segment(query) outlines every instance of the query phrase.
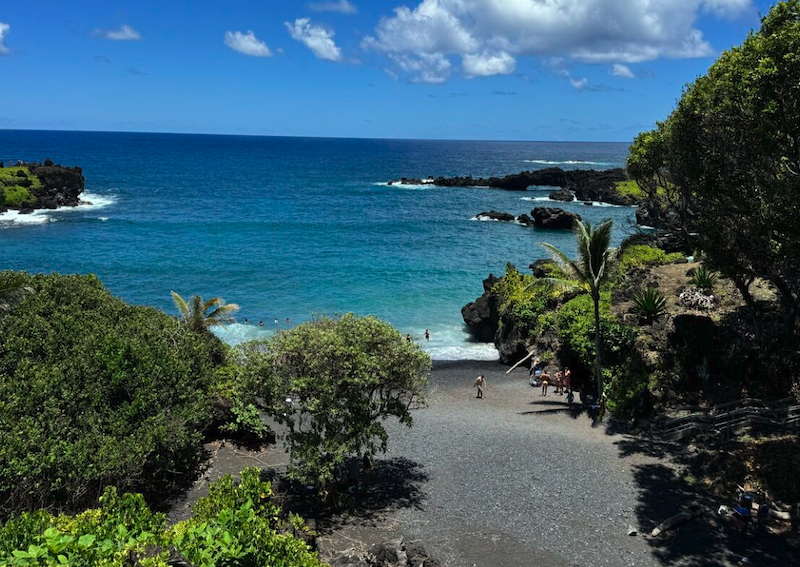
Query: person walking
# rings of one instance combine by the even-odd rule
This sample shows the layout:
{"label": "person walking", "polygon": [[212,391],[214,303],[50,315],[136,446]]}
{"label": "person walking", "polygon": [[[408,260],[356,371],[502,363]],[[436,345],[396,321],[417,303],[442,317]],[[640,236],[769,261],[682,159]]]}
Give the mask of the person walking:
{"label": "person walking", "polygon": [[542,384],[542,391],[541,395],[543,396],[547,396],[547,394],[550,378],[549,374],[545,371],[544,371],[541,376]]}
{"label": "person walking", "polygon": [[484,389],[486,388],[487,384],[485,377],[483,375],[479,375],[476,380],[474,385],[477,389],[477,393],[476,398],[480,399],[484,399]]}
{"label": "person walking", "polygon": [[559,395],[563,395],[563,374],[561,370],[557,370],[555,377],[556,383],[555,394]]}

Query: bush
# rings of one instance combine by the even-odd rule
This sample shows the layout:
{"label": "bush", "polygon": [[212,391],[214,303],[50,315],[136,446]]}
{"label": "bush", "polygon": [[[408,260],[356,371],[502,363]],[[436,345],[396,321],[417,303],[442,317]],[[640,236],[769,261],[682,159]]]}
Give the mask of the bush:
{"label": "bush", "polygon": [[[564,295],[564,291],[546,281],[533,276],[520,274],[514,266],[510,264],[506,268],[506,272],[503,278],[496,284],[493,290],[500,298],[501,302],[500,309],[501,315],[511,317],[515,324],[521,331],[524,337],[535,337],[542,329],[542,318],[558,299]],[[550,277],[556,279],[566,279],[565,273],[554,263],[544,267]]]}
{"label": "bush", "polygon": [[658,288],[651,286],[650,286],[636,292],[633,299],[635,308],[638,314],[648,322],[652,322],[656,320],[667,311],[666,302],[666,298],[663,293],[658,290]]}
{"label": "bush", "polygon": [[114,488],[108,488],[100,500],[100,507],[74,516],[53,516],[46,512],[26,513],[0,527],[0,565],[18,566],[119,567],[136,564],[145,567],[166,567],[173,550],[196,567],[235,566],[322,567],[322,563],[303,540],[293,536],[290,531],[307,531],[302,521],[295,517],[283,518],[280,509],[273,504],[270,484],[260,480],[260,470],[251,468],[243,471],[238,486],[229,475],[209,486],[209,496],[198,501],[192,518],[167,529],[164,515],[150,512],[140,494],[126,494],[120,498]]}
{"label": "bush", "polygon": [[717,281],[718,276],[713,272],[709,271],[705,266],[698,267],[693,274],[691,284],[697,288],[703,290],[710,290],[713,288]]}
{"label": "bush", "polygon": [[213,377],[215,345],[210,338],[187,331],[177,320],[156,309],[132,306],[110,295],[95,276],[27,275],[2,272],[0,282],[22,277],[25,290],[0,319],[0,458],[0,506],[6,513],[39,507],[70,510],[95,502],[105,486],[141,491],[165,490],[191,479],[202,459],[202,433],[210,419],[210,388]]}
{"label": "bush", "polygon": [[680,253],[667,253],[662,249],[645,245],[631,245],[623,248],[620,253],[619,261],[617,271],[617,280],[622,280],[630,270],[637,267],[654,266],[669,264],[679,260],[685,257]]}
{"label": "bush", "polygon": [[29,189],[38,189],[42,187],[41,181],[34,175],[32,175],[27,167],[16,167],[0,168],[0,205],[13,206],[20,206],[25,203],[33,201],[33,197]]}
{"label": "bush", "polygon": [[[359,317],[349,314],[336,318],[320,318],[278,334],[269,341],[246,344],[242,351],[246,374],[256,397],[266,403],[274,419],[288,428],[285,438],[292,463],[289,474],[305,484],[319,486],[327,496],[335,496],[336,471],[348,457],[373,454],[386,450],[388,435],[381,421],[394,416],[404,425],[411,426],[412,418],[409,407],[419,401],[430,365],[430,357],[415,345],[406,342],[395,329],[374,317]],[[287,405],[285,396],[291,396],[294,402]]]}

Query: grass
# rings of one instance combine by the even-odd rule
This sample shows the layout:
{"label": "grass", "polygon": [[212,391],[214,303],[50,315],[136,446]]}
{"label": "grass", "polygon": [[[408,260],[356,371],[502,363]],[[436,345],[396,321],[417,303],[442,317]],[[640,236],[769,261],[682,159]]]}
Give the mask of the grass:
{"label": "grass", "polygon": [[639,186],[637,182],[632,180],[628,180],[615,183],[615,188],[618,193],[625,196],[630,196],[638,198],[644,198],[645,194]]}
{"label": "grass", "polygon": [[[19,206],[25,203],[34,200],[30,190],[40,189],[42,185],[38,177],[32,174],[27,167],[13,166],[15,167],[0,168],[0,191],[3,193],[0,196],[0,204],[11,206]],[[25,174],[24,178],[19,176],[20,171]],[[21,183],[19,183],[24,179],[28,180]]]}

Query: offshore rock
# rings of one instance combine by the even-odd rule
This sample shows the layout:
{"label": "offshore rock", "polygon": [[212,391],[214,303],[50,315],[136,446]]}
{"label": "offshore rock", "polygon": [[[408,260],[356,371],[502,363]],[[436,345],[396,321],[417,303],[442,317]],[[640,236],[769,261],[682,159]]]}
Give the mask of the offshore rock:
{"label": "offshore rock", "polygon": [[557,208],[541,207],[536,207],[531,213],[536,227],[546,229],[571,229],[576,221],[581,221],[580,215]]}

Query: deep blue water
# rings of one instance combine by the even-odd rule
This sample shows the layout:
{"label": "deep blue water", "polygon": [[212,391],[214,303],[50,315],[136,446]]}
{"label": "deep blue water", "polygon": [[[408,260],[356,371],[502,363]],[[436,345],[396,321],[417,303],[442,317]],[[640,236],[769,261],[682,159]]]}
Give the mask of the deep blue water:
{"label": "deep blue water", "polygon": [[[276,317],[281,328],[318,314],[348,312],[376,314],[418,338],[428,327],[433,337],[427,346],[436,358],[492,356],[490,348],[467,343],[459,309],[482,292],[481,280],[490,272],[501,273],[509,261],[522,268],[544,255],[539,243],[546,240],[573,252],[571,233],[543,231],[513,224],[470,220],[479,212],[491,209],[528,214],[538,198],[546,197],[549,188],[533,188],[523,193],[481,189],[387,187],[385,181],[402,176],[453,175],[501,175],[550,166],[603,168],[623,165],[627,144],[374,140],[0,130],[0,161],[50,159],[59,163],[83,167],[88,197],[95,205],[21,218],[8,213],[0,218],[0,267],[38,272],[96,273],[113,293],[133,303],[151,305],[173,312],[169,293],[219,295],[242,306],[237,324],[225,330],[224,338],[233,342],[275,329]],[[632,207],[590,207],[576,203],[561,205],[593,221],[611,217],[617,221],[616,239],[620,241],[634,216]]]}

